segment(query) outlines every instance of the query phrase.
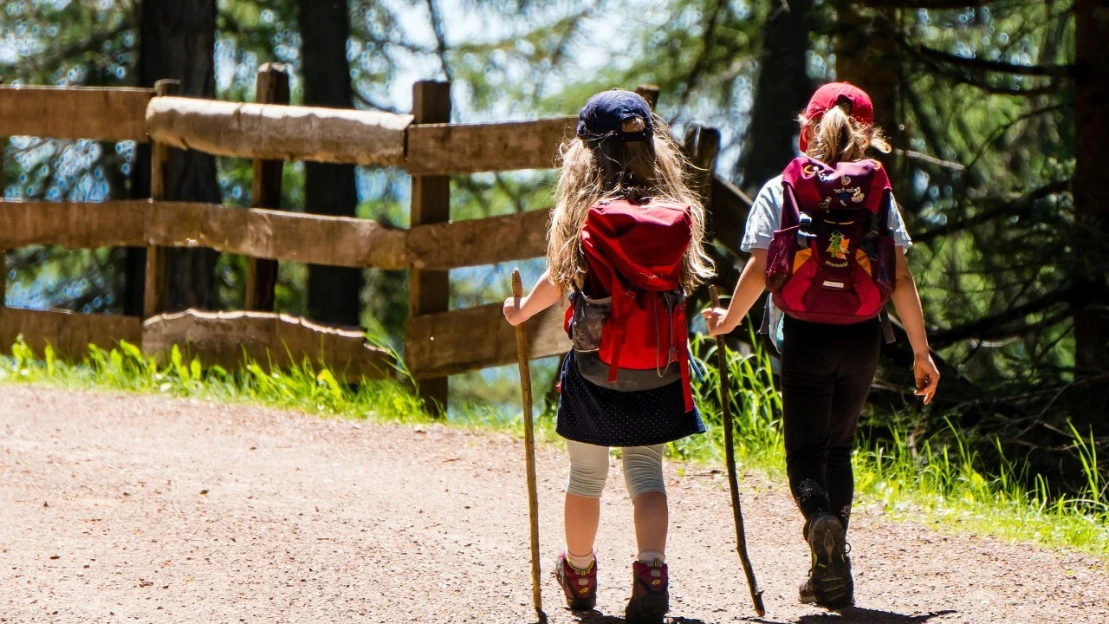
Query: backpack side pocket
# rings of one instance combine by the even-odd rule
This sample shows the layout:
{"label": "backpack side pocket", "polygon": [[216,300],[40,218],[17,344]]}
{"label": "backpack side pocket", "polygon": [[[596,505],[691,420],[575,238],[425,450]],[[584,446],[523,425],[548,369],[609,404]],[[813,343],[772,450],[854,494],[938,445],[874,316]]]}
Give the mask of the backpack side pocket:
{"label": "backpack side pocket", "polygon": [[793,226],[782,230],[775,231],[767,253],[766,286],[772,292],[779,291],[793,275],[794,261],[798,247],[797,243],[800,226]]}
{"label": "backpack side pocket", "polygon": [[575,289],[571,294],[571,303],[573,310],[570,326],[570,336],[573,349],[578,352],[585,353],[595,352],[600,349],[603,327],[610,317],[612,312],[612,296],[594,299],[587,296],[580,290]]}

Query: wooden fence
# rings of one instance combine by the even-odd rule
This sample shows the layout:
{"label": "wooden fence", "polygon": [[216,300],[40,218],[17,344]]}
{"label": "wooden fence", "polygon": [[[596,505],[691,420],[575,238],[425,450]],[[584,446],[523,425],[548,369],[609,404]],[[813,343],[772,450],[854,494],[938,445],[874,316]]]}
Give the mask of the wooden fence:
{"label": "wooden fence", "polygon": [[[449,222],[449,175],[556,167],[557,145],[572,134],[576,118],[567,117],[507,123],[451,124],[449,84],[425,81],[414,85],[414,115],[288,106],[288,77],[281,69],[265,65],[259,75],[257,104],[174,97],[176,83],[162,80],[155,89],[0,87],[0,136],[24,135],[63,139],[152,142],[152,196],[150,200],[86,202],[0,201],[0,250],[32,245],[57,245],[68,248],[147,247],[145,318],[8,308],[0,305],[0,345],[7,349],[19,334],[35,349],[50,343],[61,357],[81,358],[90,343],[109,347],[121,340],[140,345],[146,353],[161,357],[174,343],[188,348],[206,364],[235,365],[245,353],[262,361],[317,360],[355,380],[392,374],[388,353],[366,343],[360,330],[325,327],[272,312],[277,260],[336,266],[410,270],[410,314],[405,337],[405,361],[427,399],[446,404],[446,375],[514,362],[515,337],[495,304],[460,310],[448,310],[447,270],[538,257],[545,253],[546,210],[473,220]],[[402,230],[369,220],[275,211],[280,193],[280,161],[297,160],[402,167],[412,175],[412,226]],[[246,312],[169,312],[164,249],[173,247],[203,247],[249,257]],[[254,160],[254,209],[174,201],[166,195],[169,150],[186,149]],[[719,142],[718,132],[703,130],[687,134],[687,148],[703,171],[702,192],[713,208],[716,235],[734,250],[749,200],[711,172]],[[568,349],[559,311],[553,308],[529,324],[531,358],[562,354]]]}

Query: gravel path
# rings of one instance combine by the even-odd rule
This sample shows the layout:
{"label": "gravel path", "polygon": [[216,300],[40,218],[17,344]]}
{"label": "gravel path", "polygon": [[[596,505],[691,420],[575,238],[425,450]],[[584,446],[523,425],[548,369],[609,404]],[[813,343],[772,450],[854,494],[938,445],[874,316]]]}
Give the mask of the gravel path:
{"label": "gravel path", "polygon": [[[472,432],[440,426],[382,426],[234,405],[0,385],[0,622],[532,622],[523,444],[505,434]],[[1099,558],[970,536],[951,536],[887,518],[860,505],[851,531],[859,608],[838,616],[797,604],[794,595],[808,563],[795,511],[783,486],[749,474],[742,483],[751,555],[766,598],[767,617],[755,620],[734,549],[725,478],[704,469],[667,465],[672,534],[669,550],[673,619],[689,624],[743,621],[820,623],[825,622],[1109,622],[1109,574]],[[628,503],[616,462],[604,500],[599,540],[601,593],[598,612],[579,617],[563,609],[549,569],[560,548],[561,491],[567,466],[558,448],[543,445],[539,456],[545,607],[552,623],[620,623],[634,549]]]}

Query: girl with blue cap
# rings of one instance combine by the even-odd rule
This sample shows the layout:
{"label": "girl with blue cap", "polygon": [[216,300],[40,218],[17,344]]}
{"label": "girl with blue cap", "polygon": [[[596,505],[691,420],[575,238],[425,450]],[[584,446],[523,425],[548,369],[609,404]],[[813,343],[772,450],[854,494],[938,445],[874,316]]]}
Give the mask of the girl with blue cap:
{"label": "girl with blue cap", "polygon": [[[712,263],[703,250],[705,214],[699,198],[685,183],[686,162],[662,120],[653,115],[647,102],[635,93],[615,89],[592,96],[580,112],[576,136],[561,147],[562,166],[548,232],[548,268],[525,298],[506,300],[503,314],[515,326],[569,296],[574,303],[566,319],[576,348],[566,357],[560,376],[557,432],[567,440],[570,470],[565,499],[565,550],[557,561],[555,573],[571,609],[593,609],[597,601],[597,565],[593,546],[599,523],[600,500],[609,468],[609,447],[620,447],[627,489],[632,500],[638,555],[632,565],[633,589],[624,614],[628,622],[660,622],[669,608],[668,577],[665,552],[669,516],[661,463],[666,443],[706,430],[689,397],[685,344],[684,304],[678,296],[654,309],[663,315],[681,309],[669,328],[656,312],[650,331],[628,332],[624,345],[671,332],[659,371],[628,370],[611,363],[615,385],[589,373],[587,363],[604,357],[604,349],[579,348],[589,319],[580,302],[610,301],[596,332],[608,332],[619,320],[619,309],[646,310],[666,297],[631,288],[614,296],[605,267],[596,264],[598,247],[590,237],[590,220],[610,217],[619,209],[621,214],[604,223],[631,223],[654,210],[680,231],[680,247],[671,251],[674,286],[686,293],[713,276]],[[655,250],[621,248],[622,260],[638,255],[654,258]],[[677,231],[671,228],[639,240],[658,241]]]}

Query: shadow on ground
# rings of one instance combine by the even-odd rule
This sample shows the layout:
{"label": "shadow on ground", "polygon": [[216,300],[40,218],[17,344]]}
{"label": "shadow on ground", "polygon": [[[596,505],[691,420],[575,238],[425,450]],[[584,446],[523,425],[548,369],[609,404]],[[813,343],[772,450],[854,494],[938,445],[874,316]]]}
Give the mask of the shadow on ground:
{"label": "shadow on ground", "polygon": [[[801,616],[795,620],[783,621],[759,617],[742,617],[741,621],[763,624],[923,624],[934,618],[955,613],[958,611],[948,609],[919,614],[907,615],[881,610],[852,607],[841,611]],[[626,624],[626,620],[618,616],[605,614],[598,611],[575,612],[576,621],[582,624]],[[666,617],[663,624],[707,624],[704,620],[692,618],[678,617]]]}
{"label": "shadow on ground", "polygon": [[955,613],[955,610],[941,610],[920,614],[908,615],[880,610],[852,607],[841,611],[818,614],[804,615],[795,620],[787,622],[763,618],[742,618],[746,621],[764,624],[913,624],[924,623],[934,618]]}
{"label": "shadow on ground", "polygon": [[[577,622],[581,624],[626,624],[626,620],[622,617],[604,614],[598,611],[592,611],[588,612],[575,612],[574,614]],[[709,624],[702,620],[680,617],[668,617],[664,619],[664,624]]]}

